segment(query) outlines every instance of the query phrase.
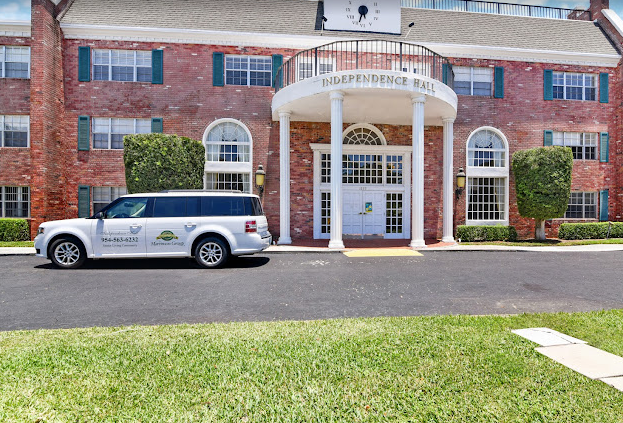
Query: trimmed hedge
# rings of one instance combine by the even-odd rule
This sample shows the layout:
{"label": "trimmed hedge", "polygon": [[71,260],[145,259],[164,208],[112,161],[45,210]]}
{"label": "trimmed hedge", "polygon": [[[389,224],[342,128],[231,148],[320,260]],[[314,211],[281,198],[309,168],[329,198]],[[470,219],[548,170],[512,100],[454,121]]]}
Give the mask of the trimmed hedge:
{"label": "trimmed hedge", "polygon": [[489,226],[485,225],[479,226],[473,226],[461,225],[457,227],[457,232],[456,237],[463,242],[492,241],[513,241],[517,240],[517,230],[512,226],[505,226],[501,225]]}
{"label": "trimmed hedge", "polygon": [[124,159],[127,189],[128,193],[155,192],[174,189],[202,189],[205,163],[205,148],[201,142],[184,137],[156,133],[152,134],[129,135],[124,137]]}
{"label": "trimmed hedge", "polygon": [[592,239],[623,238],[623,222],[595,222],[593,223],[564,223],[560,225],[558,236],[561,239],[571,240]]}
{"label": "trimmed hedge", "polygon": [[30,235],[29,224],[27,220],[23,219],[0,219],[0,242],[26,241],[30,241]]}

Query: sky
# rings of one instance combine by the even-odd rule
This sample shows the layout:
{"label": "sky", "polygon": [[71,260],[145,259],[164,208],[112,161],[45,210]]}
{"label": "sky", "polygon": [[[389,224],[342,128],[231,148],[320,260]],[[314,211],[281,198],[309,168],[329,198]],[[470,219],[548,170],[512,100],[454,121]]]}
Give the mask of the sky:
{"label": "sky", "polygon": [[[30,0],[0,0],[0,21],[7,20],[30,20]],[[573,8],[578,7],[587,8],[590,0],[505,0],[506,3],[527,4],[566,8]],[[623,17],[623,0],[610,0],[610,8],[614,10],[619,16]]]}

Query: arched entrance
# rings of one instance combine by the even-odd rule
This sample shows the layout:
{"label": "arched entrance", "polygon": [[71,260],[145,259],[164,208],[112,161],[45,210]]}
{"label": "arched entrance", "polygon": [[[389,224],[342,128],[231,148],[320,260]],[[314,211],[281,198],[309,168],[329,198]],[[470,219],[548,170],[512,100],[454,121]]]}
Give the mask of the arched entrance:
{"label": "arched entrance", "polygon": [[[375,238],[396,239],[408,239],[410,235],[411,167],[411,150],[409,146],[388,146],[385,137],[376,127],[368,124],[355,124],[343,131],[342,166],[343,200],[342,231],[344,238],[371,239]],[[331,144],[310,144],[314,154],[314,239],[329,239],[331,223],[331,179],[330,175],[331,157]]]}

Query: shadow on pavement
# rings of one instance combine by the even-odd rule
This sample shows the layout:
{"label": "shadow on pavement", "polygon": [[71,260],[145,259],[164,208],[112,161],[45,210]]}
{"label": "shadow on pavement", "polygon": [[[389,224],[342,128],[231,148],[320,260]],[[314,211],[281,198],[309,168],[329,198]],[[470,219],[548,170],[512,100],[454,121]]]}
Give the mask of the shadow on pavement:
{"label": "shadow on pavement", "polygon": [[[80,268],[75,270],[101,269],[110,270],[120,269],[120,270],[143,269],[193,269],[209,271],[218,271],[224,269],[236,269],[257,268],[265,265],[271,260],[267,257],[261,256],[245,256],[243,257],[232,257],[222,269],[205,269],[197,264],[194,259],[185,258],[179,259],[111,259],[89,260]],[[49,262],[41,265],[35,266],[36,269],[43,269],[63,271],[72,271],[70,270],[59,269]]]}

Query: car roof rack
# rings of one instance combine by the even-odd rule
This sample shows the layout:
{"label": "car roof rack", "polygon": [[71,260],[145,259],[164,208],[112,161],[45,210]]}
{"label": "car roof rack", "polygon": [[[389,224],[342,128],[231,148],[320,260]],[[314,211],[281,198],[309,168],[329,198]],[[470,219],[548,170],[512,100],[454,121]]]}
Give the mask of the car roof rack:
{"label": "car roof rack", "polygon": [[158,193],[172,193],[181,192],[179,193],[188,192],[205,192],[226,193],[244,193],[240,190],[221,190],[199,189],[181,189],[177,190],[173,189],[175,190],[163,190]]}

